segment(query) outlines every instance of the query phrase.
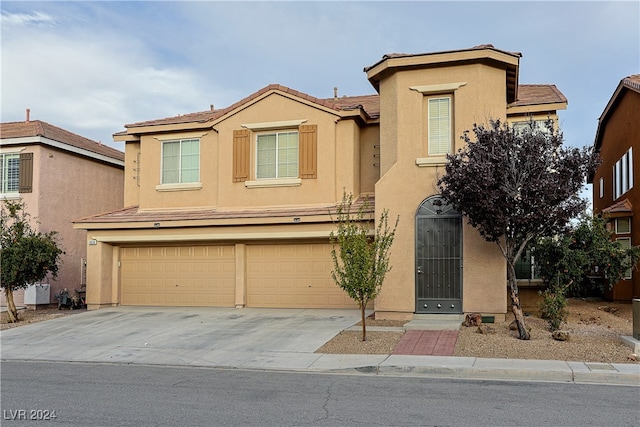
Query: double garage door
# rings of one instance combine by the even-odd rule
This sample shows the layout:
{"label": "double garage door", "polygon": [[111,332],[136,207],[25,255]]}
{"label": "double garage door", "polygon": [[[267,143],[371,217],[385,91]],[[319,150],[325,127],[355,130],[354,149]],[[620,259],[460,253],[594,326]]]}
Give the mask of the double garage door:
{"label": "double garage door", "polygon": [[[126,247],[121,249],[121,291],[120,300],[122,305],[172,306],[204,306],[235,307],[237,295],[246,294],[246,306],[251,307],[294,308],[356,308],[355,303],[333,281],[330,274],[333,268],[330,252],[332,246],[325,244],[287,244],[283,245],[245,245],[244,265],[236,265],[235,245],[205,245],[154,247]],[[245,277],[246,283],[238,282],[235,277]]]}

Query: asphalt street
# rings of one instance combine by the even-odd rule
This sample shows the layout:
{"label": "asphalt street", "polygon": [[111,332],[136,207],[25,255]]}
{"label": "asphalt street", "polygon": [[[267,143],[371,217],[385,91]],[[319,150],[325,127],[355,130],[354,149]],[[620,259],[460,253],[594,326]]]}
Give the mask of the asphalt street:
{"label": "asphalt street", "polygon": [[[2,407],[2,425],[126,426],[381,426],[636,426],[640,424],[638,387],[562,383],[483,381],[365,375],[353,375],[204,368],[57,362],[5,362],[1,365]],[[47,420],[41,418],[53,414],[56,418]]]}

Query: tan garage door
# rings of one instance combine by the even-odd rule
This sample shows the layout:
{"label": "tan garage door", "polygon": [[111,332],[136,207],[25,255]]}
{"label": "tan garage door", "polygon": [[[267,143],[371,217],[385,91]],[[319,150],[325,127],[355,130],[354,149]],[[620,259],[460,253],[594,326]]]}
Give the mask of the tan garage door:
{"label": "tan garage door", "polygon": [[235,258],[233,246],[181,246],[177,247],[147,247],[121,248],[121,305],[168,306],[221,306],[230,307],[235,305]]}
{"label": "tan garage door", "polygon": [[333,265],[330,253],[332,247],[327,244],[292,244],[288,245],[247,245],[247,307],[295,308],[357,308],[356,304],[350,299],[342,289],[337,286],[331,277]]}

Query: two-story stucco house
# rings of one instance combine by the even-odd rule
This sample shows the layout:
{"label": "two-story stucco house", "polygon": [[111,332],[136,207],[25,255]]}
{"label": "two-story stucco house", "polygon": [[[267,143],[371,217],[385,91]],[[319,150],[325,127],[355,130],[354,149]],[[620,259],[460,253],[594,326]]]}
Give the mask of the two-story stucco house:
{"label": "two-story stucco house", "polygon": [[[1,199],[23,199],[28,212],[34,220],[33,227],[40,232],[58,231],[61,245],[65,252],[56,279],[48,278],[50,303],[55,303],[54,295],[66,287],[71,293],[85,283],[85,267],[87,247],[85,231],[73,227],[72,221],[80,215],[87,215],[114,210],[123,207],[124,165],[124,153],[115,149],[39,120],[30,120],[28,109],[26,120],[21,122],[0,123],[0,167]],[[13,301],[20,305],[24,304],[22,292],[15,292]],[[4,293],[0,302],[4,304]],[[26,301],[27,306],[34,302]]]}
{"label": "two-story stucco house", "polygon": [[[616,239],[626,246],[640,245],[640,218],[633,213],[640,204],[640,191],[633,181],[638,182],[634,177],[640,169],[638,158],[640,154],[640,75],[632,75],[621,80],[599,119],[594,146],[595,151],[599,153],[602,161],[596,172],[589,177],[589,183],[592,183],[594,214],[602,215],[609,219],[609,223]],[[630,270],[626,278],[617,283],[607,295],[610,299],[626,301],[640,297],[640,276],[636,270]]]}
{"label": "two-story stucco house", "polygon": [[332,282],[329,234],[335,228],[330,213],[341,200],[344,191],[373,204],[376,219],[385,208],[392,218],[399,217],[399,225],[391,253],[391,269],[374,307],[378,318],[410,319],[416,313],[450,313],[480,312],[504,319],[506,311],[506,265],[496,245],[487,243],[456,211],[434,205],[438,192],[435,184],[449,153],[461,147],[460,136],[475,123],[487,123],[490,118],[519,122],[557,117],[557,110],[566,108],[567,100],[553,85],[519,85],[518,78],[521,55],[485,45],[457,51],[387,55],[364,71],[377,94],[320,99],[279,85],[269,85],[228,107],[128,125],[115,138],[126,143],[125,209],[78,220],[75,227],[88,230],[88,302],[90,308],[117,305],[355,308],[355,304]]}

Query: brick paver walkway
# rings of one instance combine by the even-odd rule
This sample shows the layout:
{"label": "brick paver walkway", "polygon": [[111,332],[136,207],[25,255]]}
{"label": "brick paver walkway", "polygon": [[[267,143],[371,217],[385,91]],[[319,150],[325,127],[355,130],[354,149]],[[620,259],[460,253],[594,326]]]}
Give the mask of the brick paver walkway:
{"label": "brick paver walkway", "polygon": [[454,349],[457,339],[458,331],[434,331],[410,330],[405,333],[400,341],[395,348],[392,354],[401,355],[430,355],[449,356],[453,355]]}

